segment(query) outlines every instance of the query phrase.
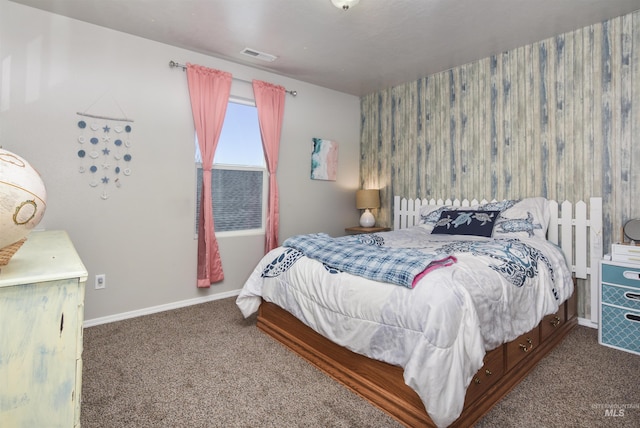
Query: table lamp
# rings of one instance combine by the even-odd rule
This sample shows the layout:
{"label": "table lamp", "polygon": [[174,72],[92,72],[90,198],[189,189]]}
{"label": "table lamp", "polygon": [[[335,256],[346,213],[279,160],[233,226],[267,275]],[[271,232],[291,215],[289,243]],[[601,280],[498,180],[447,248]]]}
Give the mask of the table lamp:
{"label": "table lamp", "polygon": [[356,205],[357,209],[365,209],[360,219],[360,226],[365,227],[373,227],[375,224],[375,218],[369,209],[380,208],[380,197],[378,189],[362,189],[356,191]]}

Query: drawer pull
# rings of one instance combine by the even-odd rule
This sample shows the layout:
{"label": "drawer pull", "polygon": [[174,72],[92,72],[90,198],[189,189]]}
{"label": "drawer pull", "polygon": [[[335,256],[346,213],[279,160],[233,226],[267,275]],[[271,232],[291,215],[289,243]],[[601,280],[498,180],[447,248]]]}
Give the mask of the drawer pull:
{"label": "drawer pull", "polygon": [[636,280],[640,280],[640,272],[634,271],[624,271],[623,274],[624,277],[628,279]]}
{"label": "drawer pull", "polygon": [[523,352],[527,352],[531,349],[533,348],[532,340],[529,338],[527,338],[527,341],[528,345],[519,344],[519,346],[522,350]]}
{"label": "drawer pull", "polygon": [[487,370],[486,368],[485,373],[487,376],[491,376],[492,374],[492,373],[488,368]]}
{"label": "drawer pull", "polygon": [[560,318],[557,316],[555,316],[550,322],[550,323],[554,328],[559,326],[560,324]]}
{"label": "drawer pull", "polygon": [[627,292],[623,295],[629,300],[631,300],[640,301],[640,294],[637,293]]}
{"label": "drawer pull", "polygon": [[477,377],[474,378],[474,383],[476,384],[480,384],[481,382],[481,380]]}
{"label": "drawer pull", "polygon": [[631,321],[636,322],[640,322],[640,316],[635,314],[627,313],[626,315],[625,313],[625,318]]}

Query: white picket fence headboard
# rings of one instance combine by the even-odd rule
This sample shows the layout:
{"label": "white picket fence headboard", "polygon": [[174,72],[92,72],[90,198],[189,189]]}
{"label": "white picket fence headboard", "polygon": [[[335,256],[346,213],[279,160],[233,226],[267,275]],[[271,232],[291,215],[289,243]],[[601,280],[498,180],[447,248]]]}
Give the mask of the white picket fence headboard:
{"label": "white picket fence headboard", "polygon": [[[602,197],[591,197],[588,205],[582,201],[574,203],[567,201],[560,203],[550,200],[551,217],[547,235],[548,240],[560,246],[576,278],[586,279],[590,280],[591,302],[591,321],[597,323],[597,318],[599,275],[599,263],[603,254],[602,231]],[[395,196],[394,203],[393,226],[394,230],[406,228],[419,224],[420,220],[420,207],[427,205],[447,205],[465,207],[491,202],[486,200],[430,199],[408,199]]]}

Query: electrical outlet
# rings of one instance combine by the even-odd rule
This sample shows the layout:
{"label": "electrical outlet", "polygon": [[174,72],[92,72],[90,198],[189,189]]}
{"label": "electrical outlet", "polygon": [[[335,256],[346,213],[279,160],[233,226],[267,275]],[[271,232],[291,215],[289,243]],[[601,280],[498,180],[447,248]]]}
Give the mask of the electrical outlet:
{"label": "electrical outlet", "polygon": [[97,274],[95,277],[95,289],[102,289],[106,288],[106,274]]}

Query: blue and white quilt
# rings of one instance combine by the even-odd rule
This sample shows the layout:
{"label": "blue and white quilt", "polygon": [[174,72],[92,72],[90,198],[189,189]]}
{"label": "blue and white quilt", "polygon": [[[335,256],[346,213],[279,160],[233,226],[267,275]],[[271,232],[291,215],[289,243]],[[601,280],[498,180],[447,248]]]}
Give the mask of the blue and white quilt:
{"label": "blue and white quilt", "polygon": [[348,242],[373,248],[394,248],[426,255],[435,259],[453,256],[457,262],[419,277],[413,288],[362,277],[305,256],[301,250],[283,246],[269,252],[256,267],[237,298],[237,303],[245,317],[256,312],[262,300],[275,303],[327,338],[360,354],[403,367],[405,382],[419,394],[431,419],[439,426],[447,426],[457,419],[463,407],[466,390],[473,376],[482,365],[485,353],[503,343],[512,340],[536,326],[545,315],[556,312],[560,304],[574,293],[571,273],[559,248],[544,239],[506,236],[500,239],[445,235],[433,235],[425,228],[418,226],[409,229],[343,238]]}
{"label": "blue and white quilt", "polygon": [[[456,260],[444,251],[427,251],[414,248],[393,247],[387,244],[381,235],[354,235],[337,238],[333,238],[326,234],[319,234],[301,235],[295,236],[286,240],[282,245],[297,251],[287,258],[303,255],[323,263],[326,267],[336,271],[345,272],[377,281],[386,282],[413,288],[416,280],[428,270],[448,265]],[[271,264],[263,275],[273,275]]]}

